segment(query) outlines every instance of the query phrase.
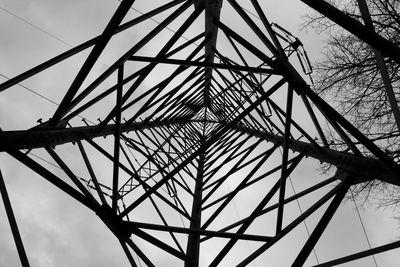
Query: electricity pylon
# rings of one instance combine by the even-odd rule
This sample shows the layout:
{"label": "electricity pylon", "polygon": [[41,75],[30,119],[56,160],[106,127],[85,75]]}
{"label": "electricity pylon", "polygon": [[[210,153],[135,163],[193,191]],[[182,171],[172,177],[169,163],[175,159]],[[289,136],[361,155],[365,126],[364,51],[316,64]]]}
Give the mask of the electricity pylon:
{"label": "electricity pylon", "polygon": [[[377,179],[398,186],[400,181],[398,164],[311,89],[305,78],[311,68],[300,41],[280,26],[270,22],[257,0],[250,1],[258,19],[254,19],[234,0],[173,0],[140,16],[122,23],[134,0],[123,0],[102,34],[1,84],[1,92],[89,48],[90,52],[51,118],[30,129],[15,131],[4,129],[0,134],[0,151],[7,153],[83,205],[94,211],[118,239],[132,266],[144,265],[153,266],[158,253],[164,253],[185,266],[246,266],[283,240],[316,211],[323,211],[310,235],[294,253],[292,266],[302,266],[307,259],[352,185]],[[391,59],[400,63],[399,48],[374,32],[371,28],[352,19],[322,0],[301,0],[306,4],[338,23]],[[101,74],[92,80],[88,78],[94,65],[114,37],[129,31],[141,31],[146,33]],[[286,189],[294,172],[308,161],[326,163],[337,169],[331,178],[321,175],[318,182],[299,192],[289,195]],[[2,178],[1,191],[23,267],[29,264]],[[333,260],[327,266],[346,262],[398,247],[399,243],[395,242]],[[322,190],[311,204],[298,215],[290,214],[290,205]],[[62,175],[54,173],[30,155],[38,151],[43,153],[63,171]],[[243,241],[256,243],[257,247],[238,260],[232,256]],[[241,218],[232,215],[232,207],[246,199],[251,201]],[[324,122],[339,136],[340,150],[323,133]],[[179,22],[179,28],[168,38],[160,37],[168,25]],[[151,29],[141,25],[159,14],[164,20]],[[140,245],[144,242],[151,244],[157,253],[145,251]],[[96,123],[86,119],[76,120],[94,114],[100,116]],[[244,32],[252,34],[250,39],[240,32],[238,25],[244,25]],[[391,103],[394,115],[398,114],[397,106]],[[110,175],[102,172],[102,167],[112,171]]]}

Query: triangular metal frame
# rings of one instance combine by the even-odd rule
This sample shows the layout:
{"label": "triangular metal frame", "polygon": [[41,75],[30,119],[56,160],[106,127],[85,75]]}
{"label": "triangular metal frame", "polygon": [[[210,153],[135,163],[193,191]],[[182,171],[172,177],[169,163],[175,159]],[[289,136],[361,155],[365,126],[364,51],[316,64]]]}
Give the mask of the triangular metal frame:
{"label": "triangular metal frame", "polygon": [[[51,119],[33,128],[22,131],[0,131],[0,151],[7,153],[34,171],[74,199],[95,212],[119,240],[132,266],[138,266],[138,261],[131,256],[133,251],[147,266],[155,266],[153,256],[144,253],[131,237],[139,238],[170,255],[185,266],[199,266],[202,258],[201,249],[203,242],[219,238],[227,240],[207,264],[211,266],[220,266],[240,240],[258,241],[259,247],[240,261],[232,264],[245,267],[283,238],[323,205],[329,203],[315,228],[293,261],[293,266],[303,266],[349,189],[351,185],[376,179],[400,186],[399,165],[312,90],[301,73],[294,66],[291,55],[297,53],[301,43],[295,38],[281,35],[283,27],[271,25],[257,0],[250,0],[261,22],[255,22],[235,0],[220,0],[172,1],[130,21],[120,24],[135,1],[123,0],[102,34],[0,85],[1,92],[91,46],[91,51]],[[84,82],[99,57],[113,36],[131,28],[140,27],[141,23],[160,13],[167,13],[166,18],[127,51],[110,67],[85,87]],[[391,59],[400,63],[400,49],[362,24],[353,20],[323,0],[301,0],[305,3],[350,31]],[[336,174],[290,197],[285,191],[286,184],[291,174],[308,157],[330,164],[337,168]],[[217,220],[241,192],[259,184],[265,187],[264,193],[245,218],[223,222]],[[285,219],[285,211],[288,204],[328,185],[335,184],[326,194],[293,220]],[[258,39],[262,47],[258,47],[233,30],[221,17],[224,4],[235,10],[237,19],[245,23]],[[177,31],[151,56],[140,53],[169,24],[180,18],[184,21]],[[95,107],[103,105],[105,99],[113,99],[114,103],[98,123],[91,125],[85,120],[77,127],[74,119]],[[253,234],[249,229],[255,221],[272,211],[276,213],[273,235]],[[30,157],[30,151],[43,150],[63,170],[65,177],[58,176]],[[346,145],[340,152],[328,142],[319,122],[323,117]],[[113,170],[112,179],[106,179],[92,166],[97,157],[106,158]],[[332,261],[336,264],[397,247],[397,242]],[[158,219],[156,223],[132,215],[142,205],[151,208]],[[78,162],[77,166],[68,163],[56,149],[65,146],[73,147]],[[156,72],[161,76],[161,81],[144,91],[137,88]],[[236,55],[232,58],[218,47],[219,38],[225,38]],[[237,175],[240,179],[229,192],[222,191],[220,186]],[[23,267],[28,265],[20,238],[15,234]],[[114,86],[105,89],[101,87],[104,80],[116,76]],[[306,112],[306,124],[296,121],[298,109]],[[170,224],[171,217],[183,219],[187,224],[182,227]],[[186,31],[193,37],[182,43],[177,42]],[[193,23],[204,21],[204,30],[197,32]],[[167,64],[171,67],[171,72],[165,75],[159,67]],[[154,231],[167,232],[169,237],[153,237]],[[304,70],[310,71],[306,61],[299,61]],[[84,169],[86,174],[82,181],[77,169]],[[134,72],[130,72],[129,63],[140,67]],[[8,201],[4,184],[1,188],[3,198]],[[267,178],[273,182],[268,188],[264,183]],[[270,163],[272,158],[279,158],[279,164]],[[17,231],[15,219],[9,221]],[[113,136],[112,142],[101,137]],[[12,213],[11,205],[6,209]]]}

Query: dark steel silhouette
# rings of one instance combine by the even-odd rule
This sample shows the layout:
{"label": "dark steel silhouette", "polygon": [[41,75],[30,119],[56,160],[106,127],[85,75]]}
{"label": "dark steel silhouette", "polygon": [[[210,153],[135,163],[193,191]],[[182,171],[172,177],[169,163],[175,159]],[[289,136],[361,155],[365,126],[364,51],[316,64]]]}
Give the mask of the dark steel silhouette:
{"label": "dark steel silhouette", "polygon": [[[256,21],[234,0],[198,0],[192,1],[174,0],[121,25],[134,0],[123,0],[102,34],[1,84],[0,93],[87,48],[91,51],[51,119],[27,130],[0,132],[0,151],[8,154],[96,213],[118,239],[132,266],[138,266],[134,253],[148,266],[154,266],[155,253],[148,255],[131,239],[132,235],[153,245],[155,250],[162,250],[186,266],[199,266],[202,258],[202,244],[217,239],[226,240],[223,247],[217,245],[208,266],[220,266],[240,240],[256,241],[260,245],[242,260],[230,265],[246,266],[288,234],[324,204],[330,202],[310,236],[298,250],[292,266],[303,266],[351,186],[355,184],[376,179],[400,186],[399,166],[396,162],[312,90],[304,78],[312,69],[300,41],[278,25],[269,22],[257,0],[250,0],[260,20]],[[160,13],[166,13],[165,19],[149,31],[105,71],[87,85],[83,86],[92,68],[113,36],[132,28]],[[380,36],[368,25],[364,26],[322,0],[301,0],[373,46],[378,59],[384,56],[399,62],[400,48]],[[329,179],[321,175],[320,182],[289,197],[285,190],[290,174],[309,158],[334,165],[337,169],[336,174]],[[249,213],[238,220],[225,218],[225,212],[241,193],[250,189],[262,195],[260,202],[253,207],[248,207]],[[286,205],[329,185],[331,190],[293,220],[286,220]],[[151,57],[141,51],[171,23],[179,19],[184,21],[168,40]],[[63,171],[73,185],[66,182],[29,155],[37,149],[45,150]],[[254,34],[256,41],[247,39],[235,30],[222,16],[225,5],[234,9],[237,23],[242,23]],[[323,266],[346,262],[398,247],[399,243],[395,242],[318,265]],[[333,150],[320,125],[323,117],[341,138],[346,147],[343,151]],[[253,223],[271,212],[276,212],[275,231],[269,235],[262,231],[254,234]],[[95,125],[84,120],[78,126],[75,119],[99,105],[107,111]],[[106,177],[92,164],[99,158],[108,159],[113,170],[111,178]],[[67,163],[56,149],[60,146],[70,146],[76,154],[76,165]],[[142,205],[149,207],[159,223],[148,221],[146,217],[129,216]],[[18,234],[15,239],[23,266],[29,266]],[[11,205],[6,206],[14,234],[19,232],[12,214]],[[235,187],[228,192],[222,189],[224,183],[233,179]],[[115,76],[115,85],[105,89],[104,81]],[[306,122],[298,122],[298,110],[302,110]],[[397,119],[399,109],[391,96],[391,102]],[[169,236],[155,237],[153,231],[166,232]],[[178,42],[185,33],[194,37]],[[156,72],[160,82],[149,81]],[[1,185],[3,198],[8,200],[4,185]],[[130,71],[129,64],[137,64],[135,73]],[[166,73],[160,66],[170,66],[171,73]],[[145,83],[153,85],[145,90],[138,88]],[[78,168],[87,172],[85,178],[78,174]],[[296,71],[295,64],[300,65],[305,74]],[[202,20],[203,29],[193,25]],[[178,226],[176,218],[181,218],[184,225]],[[226,42],[225,46],[219,45],[221,38]]]}

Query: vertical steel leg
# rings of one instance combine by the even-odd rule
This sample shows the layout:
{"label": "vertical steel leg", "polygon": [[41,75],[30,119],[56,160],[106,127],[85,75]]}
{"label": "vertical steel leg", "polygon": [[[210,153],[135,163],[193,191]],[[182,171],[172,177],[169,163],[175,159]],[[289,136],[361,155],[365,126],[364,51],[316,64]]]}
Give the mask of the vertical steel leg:
{"label": "vertical steel leg", "polygon": [[[201,226],[201,210],[202,196],[203,186],[204,166],[205,154],[204,152],[200,154],[199,159],[198,171],[196,181],[192,210],[192,219],[190,225],[190,230],[200,230]],[[200,241],[200,237],[199,233],[192,232],[189,235],[187,246],[187,256],[189,259],[185,261],[185,267],[198,267],[199,265]]]}
{"label": "vertical steel leg", "polygon": [[113,183],[112,204],[112,208],[115,212],[117,211],[118,191],[119,169],[120,142],[121,128],[121,111],[123,91],[123,81],[124,65],[122,64],[118,69],[118,85],[117,89],[116,110],[116,125],[114,135],[114,152],[113,175]]}

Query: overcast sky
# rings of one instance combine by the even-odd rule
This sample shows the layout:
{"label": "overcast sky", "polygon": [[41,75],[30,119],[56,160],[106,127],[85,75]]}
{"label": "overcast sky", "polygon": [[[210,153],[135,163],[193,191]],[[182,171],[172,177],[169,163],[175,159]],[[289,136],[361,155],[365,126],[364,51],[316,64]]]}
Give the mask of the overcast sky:
{"label": "overcast sky", "polygon": [[[59,191],[43,179],[3,152],[0,156],[0,167],[6,182],[31,266],[128,266],[129,264],[118,241],[95,214]],[[118,0],[73,0],[67,1],[55,0],[51,1],[41,0],[0,0],[0,83],[52,57],[101,33],[119,4]],[[52,115],[57,106],[52,101],[58,104],[88,52],[88,50],[47,71],[22,83],[26,87],[16,86],[0,94],[0,128],[4,130],[27,129],[35,125],[39,118],[46,120]],[[317,256],[321,262],[365,249],[367,245],[363,231],[353,203],[349,200],[338,211],[316,248]],[[303,15],[310,11],[297,0],[282,0],[280,1],[262,1],[264,9],[271,22],[276,22],[302,40],[312,62],[318,59],[324,46],[323,37],[300,29]],[[389,210],[377,210],[371,205],[359,210],[372,246],[382,245],[398,239],[398,222],[393,219],[393,212]],[[0,266],[19,266],[19,260],[2,204],[0,204]],[[89,79],[99,74],[144,34],[138,31],[128,33],[112,43],[114,49],[107,50],[93,70]],[[306,162],[302,168],[298,168],[292,175],[303,178],[294,182],[297,192],[316,180],[318,175],[318,162]],[[275,260],[267,263],[263,257],[251,266],[285,266],[284,258],[293,241],[289,239],[268,254]],[[375,256],[379,266],[397,266],[400,259],[396,250]],[[137,0],[134,5],[135,10],[130,11],[128,18],[138,17],[138,11],[145,12],[153,8],[146,0]],[[370,257],[344,266],[376,266]],[[161,255],[155,262],[157,266],[168,266],[168,259]],[[303,224],[293,235],[304,238],[307,234]],[[84,115],[90,120],[96,121],[98,115],[96,109]],[[235,18],[223,10],[223,15],[227,22],[234,22]],[[315,256],[311,254],[306,264],[310,265],[316,264]],[[154,27],[156,22],[146,22],[143,27]],[[312,229],[316,221],[310,218],[308,226]],[[250,8],[248,1],[241,1],[242,5]],[[245,207],[238,206],[237,211],[239,215]],[[176,29],[180,23],[171,24],[171,29]],[[253,244],[246,243],[243,247],[253,248]],[[58,174],[57,169],[44,165]],[[104,172],[111,172],[106,167],[102,167]],[[165,16],[161,15],[155,19],[161,20]],[[292,212],[300,212],[295,206]],[[229,5],[225,2],[223,8]]]}

